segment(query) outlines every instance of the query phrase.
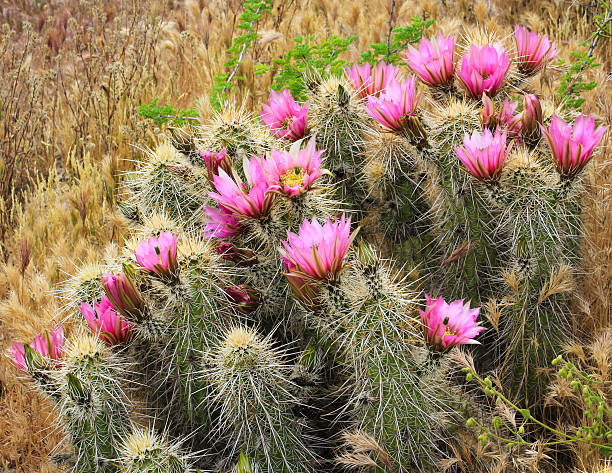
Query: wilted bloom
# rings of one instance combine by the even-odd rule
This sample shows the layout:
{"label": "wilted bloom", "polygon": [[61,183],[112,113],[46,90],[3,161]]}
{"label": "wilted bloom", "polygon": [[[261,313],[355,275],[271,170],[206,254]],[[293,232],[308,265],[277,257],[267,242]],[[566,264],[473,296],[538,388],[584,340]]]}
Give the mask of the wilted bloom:
{"label": "wilted bloom", "polygon": [[456,39],[450,35],[446,38],[440,31],[436,38],[431,41],[425,38],[421,40],[417,49],[412,46],[408,46],[408,50],[403,55],[403,59],[414,72],[427,84],[431,86],[442,87],[446,87],[452,83],[454,72],[454,58]]}
{"label": "wilted bloom", "polygon": [[510,60],[501,43],[497,43],[493,45],[485,45],[481,46],[471,45],[469,52],[462,57],[460,68],[457,72],[457,75],[466,92],[473,98],[481,98],[482,94],[485,93],[492,98],[503,85],[506,74],[510,66]]}
{"label": "wilted bloom", "polygon": [[289,90],[285,89],[281,92],[272,90],[269,97],[268,104],[263,104],[263,109],[260,115],[265,124],[268,126],[272,134],[278,138],[284,138],[293,141],[301,138],[306,134],[308,107],[308,101],[301,107],[294,99]]}
{"label": "wilted bloom", "polygon": [[141,295],[134,285],[132,279],[125,272],[120,272],[116,274],[109,272],[102,277],[102,283],[106,294],[111,303],[120,313],[129,318],[140,318],[143,311],[144,303]]}
{"label": "wilted bloom", "polygon": [[161,232],[158,238],[151,237],[146,241],[141,242],[134,253],[139,264],[150,272],[162,277],[174,276],[178,268],[177,259],[177,247],[178,233]]}
{"label": "wilted bloom", "polygon": [[423,325],[425,339],[431,349],[442,352],[450,350],[453,346],[464,344],[479,344],[474,338],[486,329],[478,325],[476,320],[481,308],[470,309],[469,302],[464,304],[464,300],[457,300],[449,304],[444,301],[443,296],[436,299],[430,298],[426,293],[426,306],[425,311],[419,309],[420,314]]}
{"label": "wilted bloom", "polygon": [[306,218],[300,226],[297,234],[288,231],[288,241],[282,241],[286,252],[282,259],[288,272],[298,276],[303,276],[318,280],[331,279],[340,272],[343,267],[343,260],[356,234],[356,231],[351,234],[350,229],[351,218],[346,219],[344,213],[340,219],[329,220],[322,226],[314,216],[311,223]]}
{"label": "wilted bloom", "polygon": [[231,160],[227,154],[226,148],[222,148],[219,153],[214,153],[209,149],[205,152],[199,151],[200,154],[204,160],[208,171],[208,178],[212,181],[214,175],[218,175],[220,168],[227,172],[231,172]]}
{"label": "wilted bloom", "polygon": [[[63,354],[63,347],[65,340],[64,330],[61,325],[55,326],[51,324],[51,333],[46,332],[36,335],[33,342],[28,346],[43,357],[52,360],[57,360],[61,358]],[[29,371],[28,370],[25,353],[26,349],[23,343],[13,342],[10,350],[12,360],[19,369],[25,372]]]}
{"label": "wilted bloom", "polygon": [[127,341],[131,336],[131,325],[120,315],[116,311],[111,301],[106,297],[102,297],[101,302],[94,304],[95,310],[88,303],[82,302],[80,305],[80,310],[93,333],[99,336],[99,338],[109,345],[116,345]]}
{"label": "wilted bloom", "polygon": [[416,109],[422,95],[416,93],[416,77],[411,77],[401,82],[394,80],[387,85],[385,92],[378,97],[372,96],[368,97],[368,102],[367,106],[369,114],[384,127],[392,131],[402,131],[408,124],[409,117],[416,115]]}
{"label": "wilted bloom", "polygon": [[232,243],[227,242],[223,242],[215,247],[216,252],[224,259],[232,262],[239,266],[246,267],[252,266],[257,263],[257,254],[248,248],[240,248]]}
{"label": "wilted bloom", "polygon": [[204,213],[208,218],[203,231],[208,238],[213,238],[211,237],[222,239],[234,236],[240,233],[242,229],[239,223],[232,213],[232,212],[221,205],[217,209],[217,207],[208,206],[204,207]]}
{"label": "wilted bloom", "polygon": [[362,65],[354,64],[350,68],[345,66],[345,74],[354,89],[359,97],[364,98],[370,96],[374,96],[378,97],[386,88],[391,81],[395,80],[399,69],[393,65],[387,64],[381,60],[374,68],[367,62]]}
{"label": "wilted bloom", "polygon": [[262,162],[263,168],[266,179],[268,183],[279,187],[281,192],[290,197],[298,196],[310,189],[314,182],[322,176],[321,167],[322,162],[320,157],[324,151],[316,149],[316,141],[314,137],[309,140],[307,145],[304,149],[300,149],[300,143],[294,143],[288,152],[272,150],[270,157]]}
{"label": "wilted bloom", "polygon": [[558,51],[556,48],[556,43],[551,43],[547,35],[540,35],[533,31],[529,31],[524,27],[517,25],[515,27],[515,41],[517,52],[517,63],[519,71],[525,74],[531,75],[537,72],[547,63],[557,57]]}
{"label": "wilted bloom", "polygon": [[258,291],[245,284],[226,287],[224,290],[228,296],[230,302],[234,304],[239,311],[243,313],[248,314],[256,310],[260,303],[260,296]]}
{"label": "wilted bloom", "polygon": [[501,132],[499,127],[494,134],[486,127],[481,135],[478,131],[474,131],[472,135],[465,134],[462,147],[455,148],[455,152],[470,173],[475,177],[482,180],[493,180],[497,178],[501,172],[510,148],[506,146],[506,132]]}
{"label": "wilted bloom", "polygon": [[515,113],[519,104],[509,100],[505,100],[502,104],[500,109],[496,109],[495,105],[491,99],[484,93],[482,97],[483,103],[483,108],[481,114],[483,125],[491,130],[495,130],[499,126],[507,130],[510,136],[519,136],[522,124],[522,115],[519,113]]}
{"label": "wilted bloom", "polygon": [[264,175],[262,165],[258,157],[254,157],[249,160],[245,157],[243,163],[243,168],[248,184],[243,183],[237,176],[238,182],[222,170],[218,176],[214,176],[213,183],[217,191],[209,193],[210,197],[236,217],[243,217],[260,218],[268,215],[274,201],[275,191],[280,187],[268,184]]}
{"label": "wilted bloom", "polygon": [[567,123],[556,115],[552,117],[551,124],[549,130],[540,125],[541,130],[547,138],[552,154],[554,163],[560,175],[564,178],[572,178],[582,170],[591,159],[594,149],[600,142],[608,127],[603,125],[596,127],[594,118],[581,114],[575,121],[573,126]]}

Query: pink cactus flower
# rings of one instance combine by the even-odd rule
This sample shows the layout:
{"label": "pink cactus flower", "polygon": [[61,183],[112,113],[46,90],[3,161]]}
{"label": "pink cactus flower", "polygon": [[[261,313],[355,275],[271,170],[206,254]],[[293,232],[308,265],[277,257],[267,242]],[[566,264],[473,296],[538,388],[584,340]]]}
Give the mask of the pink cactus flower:
{"label": "pink cactus flower", "polygon": [[242,229],[238,221],[228,209],[227,209],[221,205],[217,209],[217,207],[208,206],[204,207],[204,212],[207,217],[207,221],[203,231],[208,238],[213,238],[224,239],[232,237],[241,233]]}
{"label": "pink cactus flower", "polygon": [[481,135],[478,131],[474,131],[471,137],[466,132],[463,142],[463,147],[459,147],[455,148],[455,152],[470,173],[479,180],[495,180],[500,174],[510,149],[506,144],[507,135],[498,128],[494,134],[486,127]]}
{"label": "pink cactus flower", "polygon": [[[46,332],[36,335],[30,346],[36,353],[49,360],[58,360],[62,358],[63,354],[63,347],[65,340],[64,328],[61,325],[55,326],[51,324],[51,333]],[[23,343],[13,342],[10,351],[10,356],[14,364],[23,372],[28,372],[28,369],[25,356],[25,347]]]}
{"label": "pink cactus flower", "polygon": [[592,157],[595,148],[609,127],[601,125],[596,128],[594,117],[581,115],[575,121],[572,126],[557,116],[553,116],[548,130],[540,124],[541,131],[547,138],[555,166],[562,178],[567,179],[575,177],[586,165]]}
{"label": "pink cactus flower", "polygon": [[377,97],[385,91],[390,82],[396,80],[399,68],[393,65],[387,64],[381,60],[374,68],[367,62],[362,65],[354,64],[350,67],[345,67],[344,71],[346,76],[357,94],[361,98],[365,98],[369,96],[373,96]]}
{"label": "pink cactus flower", "polygon": [[260,296],[258,291],[245,284],[234,286],[229,286],[224,289],[231,303],[241,312],[247,314],[251,313],[256,310],[260,303]]}
{"label": "pink cactus flower", "polygon": [[504,83],[506,75],[510,66],[510,60],[501,43],[497,43],[493,45],[485,45],[481,46],[471,45],[469,52],[462,57],[460,68],[457,72],[458,77],[467,94],[473,98],[480,99],[485,92],[489,97],[493,97],[500,89]]}
{"label": "pink cactus flower", "polygon": [[295,141],[305,136],[307,127],[308,101],[301,107],[294,99],[289,90],[285,89],[281,92],[272,90],[269,97],[268,104],[264,104],[262,112],[260,112],[261,119],[269,128],[272,134],[278,138],[283,138],[291,141]]}
{"label": "pink cactus flower", "polygon": [[470,309],[469,302],[464,304],[464,300],[457,300],[449,304],[444,301],[443,296],[436,299],[430,298],[426,293],[426,306],[425,311],[419,309],[423,327],[425,339],[430,349],[440,352],[445,352],[457,345],[468,344],[479,344],[474,338],[486,329],[476,322],[481,308]]}
{"label": "pink cactus flower", "polygon": [[131,326],[122,316],[117,313],[115,308],[110,300],[106,297],[102,297],[101,302],[95,304],[95,311],[89,303],[82,302],[80,305],[80,311],[88,324],[91,331],[107,344],[111,346],[121,344],[129,340],[132,334]]}
{"label": "pink cactus flower", "polygon": [[267,184],[260,158],[254,157],[249,160],[245,158],[243,162],[243,168],[248,184],[244,184],[236,175],[238,182],[221,169],[218,176],[214,176],[213,184],[218,192],[212,192],[208,195],[237,218],[248,217],[257,219],[267,216],[274,202],[275,192],[279,190],[279,186]]}
{"label": "pink cactus flower", "polygon": [[160,277],[170,277],[175,275],[178,268],[177,257],[177,247],[178,233],[161,232],[158,238],[152,237],[147,240],[140,243],[134,253],[137,261],[143,268]]}
{"label": "pink cactus flower", "polygon": [[540,132],[539,126],[542,124],[543,118],[543,111],[539,100],[535,94],[525,94],[523,98],[523,111],[521,114],[521,129],[523,130],[523,134],[538,137]]}
{"label": "pink cactus flower", "polygon": [[298,196],[304,193],[310,189],[316,180],[322,176],[321,167],[322,161],[320,157],[325,150],[316,150],[316,141],[314,137],[309,140],[307,145],[304,149],[300,149],[300,143],[294,143],[288,152],[272,150],[270,157],[263,162],[263,168],[266,179],[269,184],[280,187],[280,192],[290,197]]}
{"label": "pink cactus flower", "polygon": [[139,318],[142,313],[144,306],[144,301],[141,295],[135,286],[132,280],[127,274],[120,272],[116,274],[109,272],[102,277],[102,282],[106,295],[112,304],[120,313],[129,318],[131,316]]}
{"label": "pink cactus flower", "polygon": [[440,31],[436,38],[431,40],[424,38],[419,43],[418,50],[412,46],[409,46],[407,51],[402,55],[404,60],[415,74],[419,76],[422,81],[431,86],[436,87],[447,87],[452,83],[455,69],[454,60],[456,39],[450,35],[446,38]]}
{"label": "pink cactus flower", "polygon": [[483,126],[491,130],[495,130],[498,126],[505,129],[511,137],[516,137],[520,134],[522,123],[522,117],[521,113],[515,113],[519,104],[513,101],[505,100],[500,109],[496,109],[495,105],[491,99],[484,93],[482,97],[483,103],[483,107],[481,115]]}
{"label": "pink cactus flower", "polygon": [[547,35],[540,35],[533,31],[529,31],[523,26],[515,25],[514,36],[517,53],[517,63],[519,71],[528,75],[532,75],[539,71],[544,65],[556,58],[559,52],[556,48],[556,43],[551,43]]}
{"label": "pink cactus flower", "polygon": [[322,226],[314,217],[310,223],[306,218],[299,228],[298,234],[288,232],[288,241],[283,241],[285,253],[282,259],[288,273],[293,275],[317,280],[332,279],[343,269],[343,260],[358,230],[351,234],[350,229],[351,219],[342,214],[340,219],[329,220]]}
{"label": "pink cactus flower", "polygon": [[211,182],[214,175],[218,175],[220,168],[224,170],[228,173],[232,172],[231,171],[231,160],[227,154],[227,149],[223,147],[219,153],[214,153],[209,149],[205,152],[199,151],[200,155],[204,159],[208,172],[208,177]]}
{"label": "pink cactus flower", "polygon": [[381,97],[369,96],[367,105],[368,113],[384,127],[391,131],[401,131],[406,128],[408,122],[408,118],[416,115],[416,109],[420,101],[421,95],[416,93],[416,77],[411,77],[401,82],[394,80],[388,84],[385,92],[379,96]]}

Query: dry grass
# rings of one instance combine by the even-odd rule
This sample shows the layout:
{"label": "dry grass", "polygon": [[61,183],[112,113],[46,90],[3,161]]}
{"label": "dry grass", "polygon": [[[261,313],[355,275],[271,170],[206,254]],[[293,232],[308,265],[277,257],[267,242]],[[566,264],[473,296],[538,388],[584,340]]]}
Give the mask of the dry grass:
{"label": "dry grass", "polygon": [[[159,133],[136,114],[136,106],[156,98],[179,107],[192,107],[196,100],[203,117],[210,112],[206,94],[226,58],[225,49],[230,46],[241,9],[240,0],[217,0],[90,2],[79,0],[53,0],[38,8],[36,2],[0,0],[0,22],[8,24],[0,41],[0,83],[16,85],[0,88],[0,103],[4,104],[0,125],[0,230],[4,262],[0,276],[0,347],[4,351],[12,339],[27,340],[57,317],[61,302],[54,292],[76,265],[97,261],[103,251],[114,251],[112,242],[122,243],[125,227],[115,211],[118,172],[130,166],[129,160],[138,158],[131,144],[152,144]],[[268,64],[293,46],[292,37],[313,34],[318,41],[332,34],[357,36],[345,59],[353,60],[372,43],[385,40],[391,0],[374,0],[357,4],[346,0],[287,0],[275,2],[273,14],[258,26],[260,38],[239,71],[247,79],[236,88],[236,99],[255,109],[267,95],[274,75],[253,76],[251,66],[257,62]],[[416,15],[437,20],[433,29],[462,35],[464,26],[478,23],[506,37],[517,21],[555,37],[561,46],[564,60],[590,33],[593,6],[554,1],[397,0],[392,21],[400,26]],[[609,132],[603,151],[590,167],[583,220],[588,234],[583,245],[583,277],[577,283],[580,299],[576,302],[576,335],[587,343],[611,324],[612,246],[610,203],[612,199],[612,136]],[[47,429],[54,423],[48,412],[49,407],[15,378],[16,370],[4,359],[0,361],[0,468],[26,472],[58,471],[45,457],[58,440],[58,434]],[[611,90],[608,76],[612,68],[612,50],[604,39],[594,51],[603,64],[596,76],[601,86],[588,94],[585,108],[609,124],[612,120]],[[533,87],[548,92],[556,87],[553,77],[546,77]],[[583,468],[592,467],[592,462],[582,461]]]}

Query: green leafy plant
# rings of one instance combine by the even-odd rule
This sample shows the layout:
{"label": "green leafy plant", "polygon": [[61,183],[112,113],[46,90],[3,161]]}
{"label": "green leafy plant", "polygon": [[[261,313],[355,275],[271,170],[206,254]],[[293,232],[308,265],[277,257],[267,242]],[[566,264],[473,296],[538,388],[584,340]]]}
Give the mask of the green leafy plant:
{"label": "green leafy plant", "polygon": [[169,104],[162,105],[158,104],[159,98],[155,98],[150,104],[143,104],[137,107],[137,111],[140,116],[151,119],[154,121],[157,126],[167,123],[177,126],[181,126],[189,121],[198,122],[198,111],[195,109],[177,109]]}

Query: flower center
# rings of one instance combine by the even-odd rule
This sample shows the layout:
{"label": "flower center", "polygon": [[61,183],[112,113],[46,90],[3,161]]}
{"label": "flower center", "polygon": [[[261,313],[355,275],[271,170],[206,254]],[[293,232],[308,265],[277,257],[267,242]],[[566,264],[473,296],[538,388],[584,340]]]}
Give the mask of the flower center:
{"label": "flower center", "polygon": [[287,129],[292,125],[294,120],[294,116],[290,115],[291,116],[287,116],[282,123],[283,128]]}
{"label": "flower center", "polygon": [[303,169],[296,165],[293,169],[287,171],[285,174],[281,175],[279,179],[281,184],[284,186],[286,185],[290,187],[298,186],[301,187],[303,186],[303,180],[305,173]]}

